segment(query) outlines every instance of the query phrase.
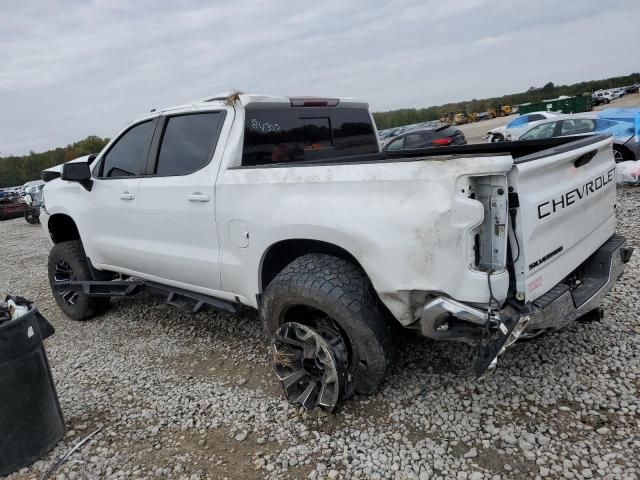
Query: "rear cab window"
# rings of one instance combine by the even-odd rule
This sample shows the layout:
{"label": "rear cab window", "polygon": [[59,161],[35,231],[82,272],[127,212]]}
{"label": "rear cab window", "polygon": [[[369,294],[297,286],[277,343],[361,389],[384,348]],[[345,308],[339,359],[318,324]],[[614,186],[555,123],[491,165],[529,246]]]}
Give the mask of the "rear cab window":
{"label": "rear cab window", "polygon": [[300,107],[276,106],[261,104],[249,104],[245,110],[245,121],[242,166],[254,166],[309,161],[379,152],[378,139],[368,110],[364,108],[334,107]]}

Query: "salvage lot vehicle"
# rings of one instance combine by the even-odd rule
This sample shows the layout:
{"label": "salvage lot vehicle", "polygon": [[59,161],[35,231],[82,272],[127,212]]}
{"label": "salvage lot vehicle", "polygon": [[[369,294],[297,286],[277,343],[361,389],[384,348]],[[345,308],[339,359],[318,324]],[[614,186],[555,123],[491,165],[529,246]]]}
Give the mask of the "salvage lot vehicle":
{"label": "salvage lot vehicle", "polygon": [[485,139],[489,142],[501,142],[507,140],[517,140],[520,134],[530,127],[535,122],[555,117],[561,113],[541,111],[538,112],[533,112],[521,115],[511,121],[505,125],[495,128],[487,132]]}
{"label": "salvage lot vehicle", "polygon": [[616,98],[612,92],[610,91],[597,91],[592,94],[592,98],[599,104],[607,104],[609,103]]}
{"label": "salvage lot vehicle", "polygon": [[43,182],[37,182],[39,183],[28,186],[24,188],[24,196],[23,198],[27,208],[24,214],[26,221],[31,224],[39,223],[40,207],[41,207],[44,193],[43,191],[45,183]]}
{"label": "salvage lot vehicle", "polygon": [[5,193],[0,199],[0,220],[4,220],[13,218],[23,216],[27,210],[27,206],[17,193],[10,192],[12,193]]}
{"label": "salvage lot vehicle", "polygon": [[232,312],[255,307],[273,341],[275,372],[289,400],[309,408],[320,406],[330,410],[354,392],[373,393],[391,366],[399,341],[393,330],[400,325],[437,340],[461,341],[478,346],[473,368],[479,377],[495,366],[497,356],[516,339],[559,329],[595,309],[622,273],[633,252],[615,231],[615,169],[610,138],[603,136],[568,137],[546,140],[380,152],[375,126],[366,103],[337,98],[275,97],[235,94],[212,97],[193,104],[152,112],[131,123],[100,152],[42,172],[47,184],[41,222],[53,241],[48,266],[51,289],[60,308],[75,321],[89,319],[107,308],[110,296],[134,294],[142,290],[165,294],[167,302],[194,312],[206,305]]}
{"label": "salvage lot vehicle", "polygon": [[467,143],[464,134],[458,129],[448,124],[441,124],[433,127],[414,130],[402,134],[392,139],[385,145],[384,150],[399,150],[417,148],[423,148],[456,145],[462,145]]}
{"label": "salvage lot vehicle", "polygon": [[566,115],[549,120],[539,122],[521,135],[519,139],[524,140],[547,139],[561,136],[580,135],[595,133],[611,134],[613,138],[613,150],[616,163],[628,160],[640,160],[640,145],[637,141],[635,134],[635,129],[632,123],[600,118],[597,113],[592,114]]}

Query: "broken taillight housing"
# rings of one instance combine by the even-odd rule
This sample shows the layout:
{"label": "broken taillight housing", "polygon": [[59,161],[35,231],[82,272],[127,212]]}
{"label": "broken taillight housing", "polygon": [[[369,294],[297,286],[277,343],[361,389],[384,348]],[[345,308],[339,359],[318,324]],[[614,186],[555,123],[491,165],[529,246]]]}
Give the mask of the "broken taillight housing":
{"label": "broken taillight housing", "polygon": [[506,175],[488,175],[469,178],[468,192],[470,198],[480,202],[483,206],[484,211],[482,223],[472,230],[473,265],[477,269],[484,271],[500,272],[506,269],[508,236],[508,200]]}

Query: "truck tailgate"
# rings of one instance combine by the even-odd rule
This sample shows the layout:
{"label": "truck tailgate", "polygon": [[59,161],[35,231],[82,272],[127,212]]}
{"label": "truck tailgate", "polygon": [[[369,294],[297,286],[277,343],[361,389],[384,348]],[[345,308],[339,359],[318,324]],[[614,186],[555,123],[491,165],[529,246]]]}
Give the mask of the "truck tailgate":
{"label": "truck tailgate", "polygon": [[616,197],[615,168],[611,137],[594,136],[518,159],[508,177],[509,187],[513,190],[510,203],[513,221],[515,217],[515,236],[510,234],[510,243],[513,254],[517,291],[524,294],[525,301],[533,301],[560,282],[583,262],[614,234]]}

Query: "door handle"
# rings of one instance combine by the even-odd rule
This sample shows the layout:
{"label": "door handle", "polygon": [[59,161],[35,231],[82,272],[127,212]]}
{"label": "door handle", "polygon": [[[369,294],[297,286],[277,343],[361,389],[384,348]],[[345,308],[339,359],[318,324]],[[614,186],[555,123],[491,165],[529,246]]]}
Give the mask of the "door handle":
{"label": "door handle", "polygon": [[133,200],[135,197],[135,195],[125,191],[119,195],[119,198],[123,200]]}
{"label": "door handle", "polygon": [[196,202],[209,202],[210,198],[208,194],[203,194],[200,192],[195,192],[186,196],[189,201]]}

